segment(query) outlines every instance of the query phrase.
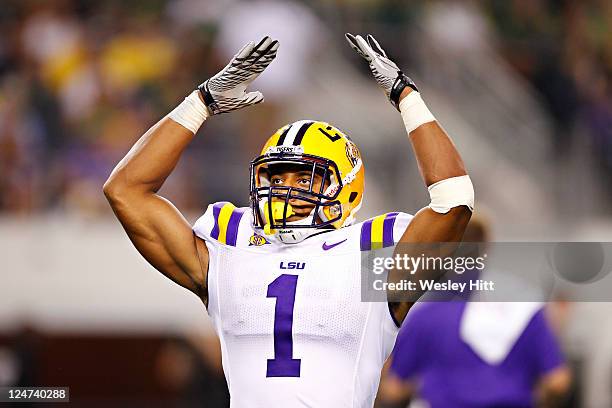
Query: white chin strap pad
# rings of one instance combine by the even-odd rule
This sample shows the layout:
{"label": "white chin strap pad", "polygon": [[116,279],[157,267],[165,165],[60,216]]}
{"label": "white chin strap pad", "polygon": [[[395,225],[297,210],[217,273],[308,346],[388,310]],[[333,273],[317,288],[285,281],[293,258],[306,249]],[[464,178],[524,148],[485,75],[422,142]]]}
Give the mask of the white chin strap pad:
{"label": "white chin strap pad", "polygon": [[[287,228],[281,228],[270,230],[267,233],[265,227],[263,232],[267,235],[270,233],[277,237],[279,241],[288,244],[296,244],[319,231],[315,228],[292,228],[292,226],[303,225],[311,225],[314,215],[314,208],[310,214],[303,219],[287,223]],[[265,209],[266,206],[260,203],[260,208]]]}
{"label": "white chin strap pad", "polygon": [[455,177],[442,180],[428,187],[431,200],[429,207],[434,211],[438,213],[445,214],[449,212],[452,208],[464,205],[468,207],[472,212],[474,207],[474,189],[470,178],[467,174],[463,176]]}

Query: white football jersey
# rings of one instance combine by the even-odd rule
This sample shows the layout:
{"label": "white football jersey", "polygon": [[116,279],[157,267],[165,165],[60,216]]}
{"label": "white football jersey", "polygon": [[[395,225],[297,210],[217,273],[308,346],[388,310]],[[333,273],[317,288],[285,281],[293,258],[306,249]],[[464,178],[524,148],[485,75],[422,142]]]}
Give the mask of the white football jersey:
{"label": "white football jersey", "polygon": [[193,227],[196,234],[206,241],[209,253],[208,286],[209,301],[208,310],[221,343],[223,367],[231,397],[231,407],[285,408],[300,407],[373,407],[382,367],[392,349],[398,330],[386,302],[361,302],[361,252],[375,246],[391,246],[399,240],[413,216],[402,213],[388,213],[349,227],[320,233],[297,244],[281,244],[252,227],[252,213],[249,208],[237,208],[226,201],[211,205]]}

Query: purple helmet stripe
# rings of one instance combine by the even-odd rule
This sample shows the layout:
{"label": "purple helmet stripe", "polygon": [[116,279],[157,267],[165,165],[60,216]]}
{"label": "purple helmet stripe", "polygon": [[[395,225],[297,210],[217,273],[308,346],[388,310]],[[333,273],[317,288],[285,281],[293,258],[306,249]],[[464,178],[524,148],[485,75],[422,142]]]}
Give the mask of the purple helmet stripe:
{"label": "purple helmet stripe", "polygon": [[388,213],[385,217],[383,224],[383,247],[388,247],[394,245],[393,229],[396,218],[398,214],[397,212],[391,212],[393,213]]}
{"label": "purple helmet stripe", "polygon": [[245,212],[249,209],[247,208],[236,208],[232,213],[229,220],[226,235],[226,245],[236,246],[237,239],[240,221]]}
{"label": "purple helmet stripe", "polygon": [[371,237],[372,221],[374,220],[368,220],[362,224],[360,242],[360,246],[362,251],[366,251],[371,249]]}

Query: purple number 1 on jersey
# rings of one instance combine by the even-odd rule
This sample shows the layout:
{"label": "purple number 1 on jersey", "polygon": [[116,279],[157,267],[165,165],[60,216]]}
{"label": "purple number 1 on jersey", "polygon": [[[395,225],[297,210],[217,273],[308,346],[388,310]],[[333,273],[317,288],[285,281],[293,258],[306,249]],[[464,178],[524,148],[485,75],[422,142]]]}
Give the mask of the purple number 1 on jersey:
{"label": "purple number 1 on jersey", "polygon": [[268,359],[266,377],[300,377],[300,359],[293,359],[293,340],[292,335],[293,315],[298,275],[282,274],[268,285],[267,298],[276,298],[274,326],[274,359]]}

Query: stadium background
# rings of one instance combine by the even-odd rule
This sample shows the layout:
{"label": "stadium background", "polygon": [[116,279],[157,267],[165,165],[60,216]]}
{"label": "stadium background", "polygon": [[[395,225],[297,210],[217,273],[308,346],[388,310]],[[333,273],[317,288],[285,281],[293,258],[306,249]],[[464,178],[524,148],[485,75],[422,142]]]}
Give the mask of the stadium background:
{"label": "stadium background", "polygon": [[[612,2],[604,0],[567,1],[555,0],[442,1],[413,2],[366,0],[267,1],[72,1],[5,0],[0,7],[0,372],[0,384],[71,386],[72,401],[92,406],[227,406],[216,341],[200,302],[156,273],[133,249],[103,197],[101,186],[111,170],[142,132],[174,107],[195,85],[217,72],[243,43],[269,33],[282,42],[277,59],[254,85],[266,95],[266,104],[209,120],[161,191],[193,221],[209,203],[225,199],[246,206],[248,197],[248,163],[268,136],[284,123],[303,118],[320,118],[343,129],[360,145],[368,172],[362,219],[388,210],[414,211],[429,202],[399,117],[372,80],[366,67],[344,42],[343,32],[373,33],[402,68],[416,81],[429,105],[458,145],[475,184],[479,207],[491,217],[496,241],[610,240],[612,232]],[[569,304],[560,299],[549,307],[550,316],[575,371],[576,381],[570,406],[612,407],[612,306],[606,303]]]}

